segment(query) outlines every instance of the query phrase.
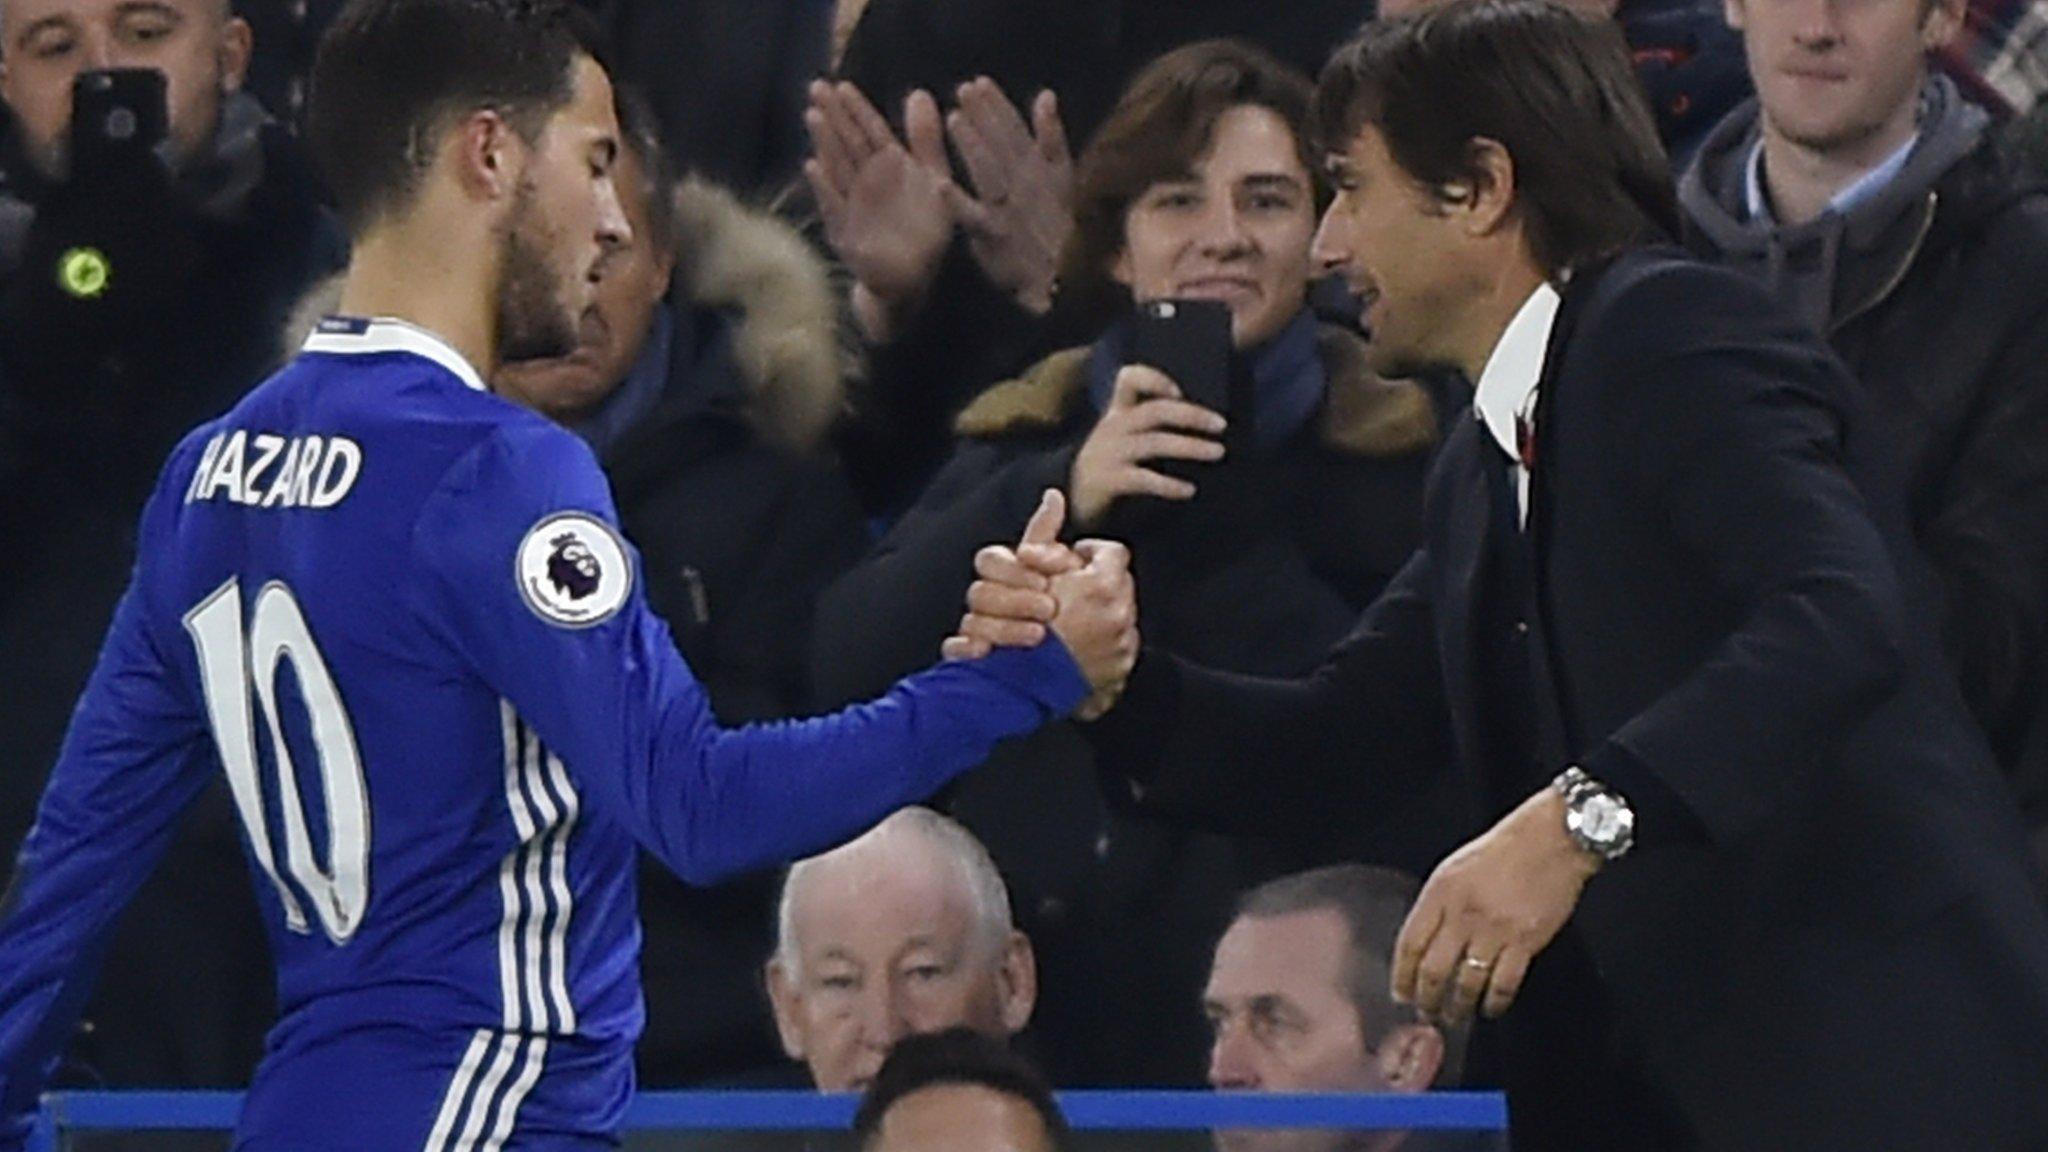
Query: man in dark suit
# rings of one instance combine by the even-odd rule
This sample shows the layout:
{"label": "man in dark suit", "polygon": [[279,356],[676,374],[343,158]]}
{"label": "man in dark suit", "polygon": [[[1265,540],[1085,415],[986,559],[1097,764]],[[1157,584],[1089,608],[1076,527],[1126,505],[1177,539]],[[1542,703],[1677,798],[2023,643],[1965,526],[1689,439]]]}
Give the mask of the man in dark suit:
{"label": "man in dark suit", "polygon": [[[1273,682],[1219,674],[1149,651],[1096,737],[1147,803],[1213,825],[1310,836],[1450,768],[1463,774],[1490,825],[1436,868],[1401,934],[1392,990],[1436,1017],[1499,1016],[1488,1038],[1508,1089],[1516,1149],[2041,1149],[2048,1134],[2048,918],[2024,863],[2018,821],[1909,601],[1897,498],[1855,486],[1865,441],[1853,384],[1817,341],[1746,281],[1641,243],[1675,221],[1666,167],[1619,36],[1539,0],[1465,0],[1415,18],[1378,24],[1332,59],[1317,96],[1336,197],[1321,227],[1319,254],[1362,295],[1382,375],[1455,367],[1477,382],[1474,415],[1447,439],[1427,490],[1424,546],[1349,637],[1309,679]],[[1050,615],[1043,575],[1074,561],[1055,547],[985,551],[956,655]]]}

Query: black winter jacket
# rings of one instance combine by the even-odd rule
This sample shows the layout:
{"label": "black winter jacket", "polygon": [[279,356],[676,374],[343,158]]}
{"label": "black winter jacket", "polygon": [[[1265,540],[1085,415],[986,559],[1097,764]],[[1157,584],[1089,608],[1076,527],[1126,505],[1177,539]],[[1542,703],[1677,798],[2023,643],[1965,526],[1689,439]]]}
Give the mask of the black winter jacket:
{"label": "black winter jacket", "polygon": [[[954,792],[948,807],[983,839],[1004,871],[1043,968],[1037,1035],[1053,1075],[1068,1084],[1199,1082],[1206,1039],[1197,1006],[1211,948],[1242,885],[1312,863],[1280,844],[1199,834],[1137,813],[1128,796],[1099,789],[1089,747],[1069,724],[1007,748]],[[1307,671],[1406,560],[1418,539],[1422,480],[1439,430],[1436,414],[1421,388],[1371,377],[1358,338],[1326,327],[1318,341],[1329,386],[1323,408],[1301,434],[1262,458],[1241,453],[1197,477],[1198,496],[1185,506],[1132,498],[1116,504],[1095,534],[1125,540],[1132,550],[1144,636],[1235,669],[1279,676]],[[816,678],[829,699],[861,698],[930,659],[957,622],[978,547],[1015,538],[1047,486],[1066,487],[1074,456],[1098,418],[1087,389],[1089,348],[1064,350],[978,398],[957,420],[958,448],[929,489],[864,563],[831,588],[818,606]],[[1355,854],[1422,870],[1465,830],[1457,798],[1447,789],[1397,813],[1359,822]]]}

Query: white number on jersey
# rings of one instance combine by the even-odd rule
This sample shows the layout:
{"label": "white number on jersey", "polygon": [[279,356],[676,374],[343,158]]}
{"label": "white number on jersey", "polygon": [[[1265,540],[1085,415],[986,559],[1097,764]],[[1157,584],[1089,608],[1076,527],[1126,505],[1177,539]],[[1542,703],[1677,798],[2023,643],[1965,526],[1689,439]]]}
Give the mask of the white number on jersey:
{"label": "white number on jersey", "polygon": [[[360,926],[368,901],[370,815],[360,755],[339,693],[290,588],[276,581],[264,586],[257,597],[249,628],[244,632],[242,594],[232,578],[193,609],[183,621],[195,644],[213,733],[236,803],[257,860],[274,885],[292,931],[305,935],[311,931],[299,899],[278,874],[264,809],[251,704],[251,687],[261,704],[275,764],[290,875],[311,899],[325,934],[336,944],[346,943]],[[316,860],[294,764],[283,733],[277,697],[277,675],[284,660],[290,660],[310,719],[327,821],[328,869]]]}

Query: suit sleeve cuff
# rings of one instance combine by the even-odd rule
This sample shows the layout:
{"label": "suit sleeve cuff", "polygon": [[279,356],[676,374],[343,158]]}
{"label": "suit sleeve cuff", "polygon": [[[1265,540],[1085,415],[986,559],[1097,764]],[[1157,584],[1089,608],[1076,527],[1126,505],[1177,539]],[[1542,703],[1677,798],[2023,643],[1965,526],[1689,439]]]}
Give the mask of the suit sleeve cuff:
{"label": "suit sleeve cuff", "polygon": [[1664,783],[1650,768],[1622,747],[1610,742],[1600,746],[1579,764],[1586,775],[1620,796],[1634,813],[1634,851],[1644,851],[1663,845],[1704,842],[1708,839],[1705,826],[1674,790]]}
{"label": "suit sleeve cuff", "polygon": [[1183,691],[1179,665],[1171,655],[1148,646],[1143,648],[1115,706],[1102,718],[1080,727],[1095,749],[1098,770],[1106,780],[1118,782],[1133,800],[1143,801],[1145,790],[1156,782],[1161,770],[1163,733],[1172,731]]}

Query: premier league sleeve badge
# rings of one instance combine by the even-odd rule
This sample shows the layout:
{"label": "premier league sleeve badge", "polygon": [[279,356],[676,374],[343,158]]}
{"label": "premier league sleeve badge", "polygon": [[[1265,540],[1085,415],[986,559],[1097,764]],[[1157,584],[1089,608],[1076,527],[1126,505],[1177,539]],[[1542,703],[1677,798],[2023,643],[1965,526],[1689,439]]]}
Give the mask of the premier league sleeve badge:
{"label": "premier league sleeve badge", "polygon": [[563,512],[545,518],[530,528],[518,548],[515,574],[523,599],[533,612],[551,624],[577,629],[595,626],[614,616],[630,597],[634,574],[623,543],[609,525],[585,512]]}

